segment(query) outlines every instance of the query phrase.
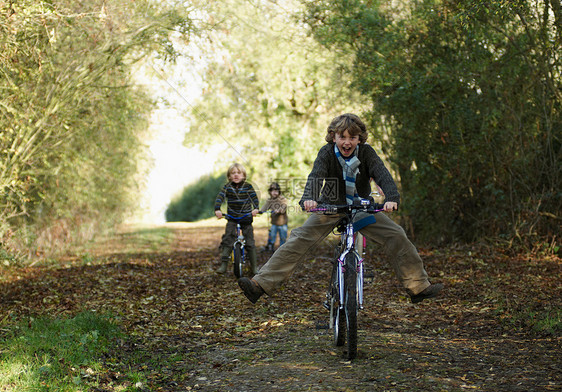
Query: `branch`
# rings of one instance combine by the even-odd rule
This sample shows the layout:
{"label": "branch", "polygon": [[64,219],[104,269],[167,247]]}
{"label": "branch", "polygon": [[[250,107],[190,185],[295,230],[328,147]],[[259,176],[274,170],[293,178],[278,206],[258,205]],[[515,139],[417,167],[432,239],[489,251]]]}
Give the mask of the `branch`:
{"label": "branch", "polygon": [[551,218],[557,220],[562,220],[562,217],[559,217],[554,214],[547,212],[538,212],[539,215]]}
{"label": "branch", "polygon": [[555,24],[558,29],[560,33],[562,29],[562,8],[560,0],[550,0],[550,3],[554,13],[555,17]]}

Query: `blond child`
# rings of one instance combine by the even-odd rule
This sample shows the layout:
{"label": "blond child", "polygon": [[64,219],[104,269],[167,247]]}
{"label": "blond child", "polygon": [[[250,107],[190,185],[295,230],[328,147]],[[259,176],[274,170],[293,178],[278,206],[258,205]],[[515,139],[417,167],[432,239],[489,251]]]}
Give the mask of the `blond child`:
{"label": "blond child", "polygon": [[221,264],[217,271],[222,274],[226,272],[237,233],[237,222],[241,225],[242,232],[245,238],[245,246],[247,250],[251,268],[253,273],[257,273],[257,254],[255,248],[254,234],[252,224],[253,218],[258,212],[259,201],[256,193],[252,185],[246,181],[246,171],[243,165],[235,163],[229,167],[226,175],[228,180],[216,197],[215,204],[215,215],[219,219],[224,216],[221,210],[222,203],[227,202],[227,214],[226,218],[228,221],[219,248],[221,252]]}

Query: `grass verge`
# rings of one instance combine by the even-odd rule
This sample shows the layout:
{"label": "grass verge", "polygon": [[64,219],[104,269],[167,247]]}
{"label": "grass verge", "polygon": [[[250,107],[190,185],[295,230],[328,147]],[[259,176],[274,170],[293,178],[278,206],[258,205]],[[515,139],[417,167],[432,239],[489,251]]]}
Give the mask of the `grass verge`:
{"label": "grass verge", "polygon": [[496,311],[503,323],[511,329],[518,330],[524,329],[541,335],[560,336],[562,329],[562,309],[547,307],[538,309],[534,309],[529,306],[518,308],[510,308],[504,303],[500,301],[500,306]]}
{"label": "grass verge", "polygon": [[[98,385],[100,375],[104,373],[102,363],[103,356],[122,334],[118,327],[110,317],[99,315],[93,312],[83,312],[71,319],[57,319],[43,318],[32,320],[28,324],[7,325],[6,320],[0,321],[0,391],[55,391],[59,392],[74,391],[87,391]],[[125,381],[120,390],[135,390],[133,382],[136,377],[131,376],[132,381]],[[129,389],[128,384],[134,387]]]}

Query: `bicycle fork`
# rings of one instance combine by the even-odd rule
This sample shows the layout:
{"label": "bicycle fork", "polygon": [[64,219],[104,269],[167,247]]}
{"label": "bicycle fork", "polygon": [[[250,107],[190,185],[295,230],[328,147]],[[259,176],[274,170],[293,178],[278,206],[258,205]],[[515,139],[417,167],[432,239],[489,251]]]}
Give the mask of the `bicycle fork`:
{"label": "bicycle fork", "polygon": [[244,264],[245,260],[245,239],[242,233],[240,224],[238,222],[237,227],[237,239],[239,243],[240,241],[241,247],[241,260]]}
{"label": "bicycle fork", "polygon": [[363,262],[364,258],[360,257],[358,258],[357,273],[357,277],[358,275],[357,282],[357,283],[358,305],[359,309],[363,309]]}
{"label": "bicycle fork", "polygon": [[340,309],[343,309],[345,302],[345,286],[344,281],[346,268],[350,268],[350,266],[347,266],[345,262],[346,256],[350,253],[355,254],[357,262],[356,268],[357,276],[357,294],[358,308],[363,310],[363,262],[364,258],[358,255],[356,252],[347,250],[338,259],[337,275],[339,295],[339,305]]}

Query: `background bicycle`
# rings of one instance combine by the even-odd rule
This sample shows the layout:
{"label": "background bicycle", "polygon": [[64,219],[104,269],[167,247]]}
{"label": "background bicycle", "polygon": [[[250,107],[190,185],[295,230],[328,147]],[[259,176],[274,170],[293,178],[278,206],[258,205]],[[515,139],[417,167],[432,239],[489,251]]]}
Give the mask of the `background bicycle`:
{"label": "background bicycle", "polygon": [[235,217],[227,214],[225,215],[227,219],[237,222],[236,229],[236,239],[233,245],[231,256],[231,258],[233,265],[233,272],[237,279],[238,278],[242,277],[244,273],[247,255],[245,240],[241,227],[239,222],[244,218],[252,214],[248,213],[240,217]]}

